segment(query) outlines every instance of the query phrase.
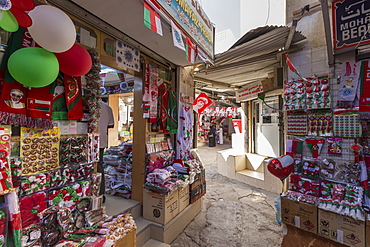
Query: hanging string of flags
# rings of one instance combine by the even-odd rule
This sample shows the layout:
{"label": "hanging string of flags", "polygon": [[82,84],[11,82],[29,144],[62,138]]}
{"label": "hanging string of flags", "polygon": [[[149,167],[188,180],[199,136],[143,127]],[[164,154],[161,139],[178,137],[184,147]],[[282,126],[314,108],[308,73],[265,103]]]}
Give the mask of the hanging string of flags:
{"label": "hanging string of flags", "polygon": [[[190,62],[194,64],[197,58],[201,61],[210,63],[211,61],[204,51],[202,51],[188,36],[184,35],[180,28],[169,18],[171,25],[171,29],[173,40],[174,46],[184,51],[185,51],[186,59]],[[144,1],[144,25],[153,31],[157,33],[163,37],[162,24],[161,19],[159,13],[150,5],[153,4],[157,9],[161,10],[160,6],[153,1],[148,1],[152,4],[148,4],[148,2]],[[184,43],[183,36],[186,38]]]}

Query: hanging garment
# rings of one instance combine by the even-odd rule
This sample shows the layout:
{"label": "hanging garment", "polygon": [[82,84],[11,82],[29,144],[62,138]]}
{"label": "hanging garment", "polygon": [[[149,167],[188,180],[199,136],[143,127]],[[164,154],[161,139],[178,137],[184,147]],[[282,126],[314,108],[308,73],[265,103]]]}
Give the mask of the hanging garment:
{"label": "hanging garment", "polygon": [[79,119],[83,118],[83,109],[82,94],[81,81],[81,77],[74,77],[66,75],[64,75],[64,83],[65,93],[66,103],[68,111],[67,115],[68,119],[72,120],[73,119]]}

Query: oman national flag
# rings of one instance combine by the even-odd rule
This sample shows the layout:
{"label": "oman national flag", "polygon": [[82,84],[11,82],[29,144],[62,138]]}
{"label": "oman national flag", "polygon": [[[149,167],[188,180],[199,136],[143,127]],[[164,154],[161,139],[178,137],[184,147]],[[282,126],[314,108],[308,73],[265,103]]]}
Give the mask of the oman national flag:
{"label": "oman national flag", "polygon": [[299,78],[305,81],[307,81],[307,79],[301,76],[301,75],[292,63],[289,58],[286,52],[285,53],[286,60],[289,70],[290,70],[296,74]]}
{"label": "oman national flag", "polygon": [[186,37],[186,56],[187,60],[191,62],[192,63],[196,62],[195,61],[196,55],[196,48],[194,43],[190,38]]}
{"label": "oman national flag", "polygon": [[163,36],[162,28],[161,24],[161,20],[159,15],[150,5],[145,2],[144,3],[144,25],[150,29],[158,33],[159,35]]}

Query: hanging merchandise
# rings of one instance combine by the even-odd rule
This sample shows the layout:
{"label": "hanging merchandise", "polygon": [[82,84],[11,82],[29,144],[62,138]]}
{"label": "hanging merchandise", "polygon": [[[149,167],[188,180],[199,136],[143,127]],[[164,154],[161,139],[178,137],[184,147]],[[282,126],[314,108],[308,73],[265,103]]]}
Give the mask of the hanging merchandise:
{"label": "hanging merchandise", "polygon": [[361,135],[361,125],[359,119],[359,112],[355,110],[350,109],[352,110],[335,109],[334,112],[333,119],[334,117],[334,126],[333,130],[335,136],[346,137],[360,137]]}
{"label": "hanging merchandise", "polygon": [[90,49],[88,51],[92,59],[92,66],[90,71],[85,75],[86,83],[85,87],[89,92],[89,97],[87,97],[87,104],[89,109],[90,119],[88,123],[88,133],[91,133],[97,128],[100,117],[101,106],[100,93],[101,93],[100,86],[101,86],[100,81],[100,63],[99,54],[97,49]]}
{"label": "hanging merchandise", "polygon": [[286,154],[291,156],[296,159],[300,159],[302,158],[303,150],[303,140],[296,140],[288,139],[286,142]]}
{"label": "hanging merchandise", "polygon": [[64,52],[58,53],[55,54],[58,60],[59,64],[59,70],[67,75],[72,76],[76,76],[76,77],[84,75],[89,72],[92,66],[92,60],[90,55],[85,48],[80,45],[76,43],[70,48],[70,49]]}
{"label": "hanging merchandise", "polygon": [[309,113],[308,114],[308,135],[311,136],[332,136],[332,128],[333,120],[332,113],[329,111],[314,111]]}
{"label": "hanging merchandise", "polygon": [[68,111],[66,103],[64,81],[64,77],[63,73],[59,73],[59,74],[56,80],[50,85],[50,89],[53,93],[52,114],[52,119],[55,120],[68,120],[68,119],[67,115]]}
{"label": "hanging merchandise", "polygon": [[40,46],[49,51],[57,53],[64,52],[68,50],[72,47],[76,40],[76,32],[75,27],[72,21],[69,16],[59,9],[50,5],[39,5],[29,12],[29,14],[33,22],[32,26],[29,27],[29,31],[32,37]]}
{"label": "hanging merchandise", "polygon": [[310,78],[305,82],[306,90],[306,99],[307,97],[306,104],[307,104],[306,109],[316,109],[329,108],[331,107],[330,90],[330,86],[329,81],[327,76],[324,76],[320,77]]}
{"label": "hanging merchandise", "polygon": [[357,95],[359,82],[360,78],[361,64],[361,62],[349,61],[347,61],[342,63],[342,70],[341,81],[339,86],[337,107],[340,108],[350,108],[354,107],[354,103]]}
{"label": "hanging merchandise", "polygon": [[150,74],[149,90],[150,100],[150,108],[149,113],[150,123],[156,123],[157,116],[158,112],[157,108],[158,106],[158,68],[154,66],[149,66],[151,67]]}
{"label": "hanging merchandise", "polygon": [[177,158],[181,159],[186,160],[190,157],[190,151],[192,147],[193,131],[193,126],[192,111],[190,107],[182,106],[180,111],[179,120],[179,132],[177,136],[178,150],[177,154]]}
{"label": "hanging merchandise", "polygon": [[159,95],[161,95],[158,100],[159,104],[159,126],[160,130],[164,133],[168,133],[167,126],[168,113],[169,101],[169,86],[161,80],[160,79],[159,91]]}
{"label": "hanging merchandise", "polygon": [[0,195],[2,195],[7,194],[11,192],[12,185],[11,172],[9,161],[10,151],[10,135],[11,129],[10,131],[11,126],[0,126],[0,148],[1,146],[0,153]]}
{"label": "hanging merchandise", "polygon": [[23,175],[30,174],[34,174],[51,170],[53,170],[59,167],[59,146],[60,136],[59,127],[55,127],[52,129],[47,130],[41,129],[26,128],[22,127],[21,130],[21,149],[20,151],[23,162],[23,168],[22,173]]}
{"label": "hanging merchandise", "polygon": [[290,135],[307,135],[307,116],[306,112],[302,111],[297,111],[293,112],[289,111],[287,114],[287,134]]}
{"label": "hanging merchandise", "polygon": [[325,142],[325,139],[318,139],[310,138],[306,138],[306,140],[305,140],[314,159],[318,159],[319,156],[321,152],[323,146]]}
{"label": "hanging merchandise", "polygon": [[336,163],[334,160],[330,159],[325,159],[321,162],[320,177],[320,178],[325,179],[334,179],[334,175],[336,170]]}
{"label": "hanging merchandise", "polygon": [[370,67],[369,60],[364,60],[366,61],[362,61],[361,68],[361,73],[360,82],[361,80],[360,89],[360,94],[359,113],[359,119],[366,120],[370,119],[370,83],[366,83],[370,80]]}
{"label": "hanging merchandise", "polygon": [[177,134],[178,130],[178,105],[176,93],[175,91],[170,91],[168,105],[168,109],[167,126],[167,130],[172,134]]}
{"label": "hanging merchandise", "polygon": [[289,176],[289,175],[293,170],[294,163],[294,159],[289,155],[284,155],[280,157],[275,159],[271,159],[268,164],[267,167],[269,172],[278,178],[283,182],[283,180]]}
{"label": "hanging merchandise", "polygon": [[284,110],[298,110],[305,109],[306,105],[305,90],[305,82],[302,80],[293,80],[291,81],[284,81]]}
{"label": "hanging merchandise", "polygon": [[150,103],[151,99],[150,94],[150,78],[151,74],[150,72],[151,68],[149,64],[145,64],[145,78],[144,91],[142,100],[143,114],[143,118],[149,118],[150,116],[149,112],[150,110]]}
{"label": "hanging merchandise", "polygon": [[300,193],[306,195],[310,196],[319,197],[320,193],[320,184],[318,180],[303,177],[303,176],[296,174],[291,174],[290,177],[289,189]]}
{"label": "hanging merchandise", "polygon": [[197,96],[198,97],[194,100],[193,105],[193,110],[199,114],[202,114],[207,107],[212,104],[212,100],[210,99],[209,98],[207,94],[203,93],[202,93]]}
{"label": "hanging merchandise", "polygon": [[139,72],[140,70],[140,51],[129,45],[119,40],[116,40],[116,63],[117,63],[119,67],[128,68],[132,69]]}
{"label": "hanging merchandise", "polygon": [[81,82],[81,77],[74,77],[66,75],[64,75],[64,86],[66,97],[66,102],[68,111],[67,116],[68,120],[78,119],[82,119],[83,117],[82,93]]}
{"label": "hanging merchandise", "polygon": [[342,155],[342,139],[344,138],[338,137],[329,137],[327,138],[328,146],[328,154],[333,154]]}

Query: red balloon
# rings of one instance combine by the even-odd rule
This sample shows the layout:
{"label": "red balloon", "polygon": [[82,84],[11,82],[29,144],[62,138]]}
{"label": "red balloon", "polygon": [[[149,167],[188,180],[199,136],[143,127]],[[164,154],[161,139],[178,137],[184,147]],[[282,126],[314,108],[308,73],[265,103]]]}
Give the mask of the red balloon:
{"label": "red balloon", "polygon": [[89,72],[92,66],[92,60],[90,54],[80,45],[76,43],[70,48],[70,49],[64,52],[60,53],[55,53],[56,56],[59,62],[60,70],[61,71],[66,74],[72,76],[80,76],[84,75]]}
{"label": "red balloon", "polygon": [[33,0],[12,0],[11,3],[12,1],[12,6],[19,9],[26,11],[29,11],[35,8],[35,4]]}
{"label": "red balloon", "polygon": [[23,27],[30,27],[32,24],[32,20],[30,16],[26,13],[23,11],[19,9],[15,8],[12,7],[10,10],[11,12],[17,20],[19,25]]}
{"label": "red balloon", "polygon": [[289,175],[293,170],[294,165],[294,161],[292,157],[288,155],[285,155],[275,159],[270,160],[269,165],[268,163],[267,167],[270,173],[277,177],[281,180],[283,180],[289,176]]}

